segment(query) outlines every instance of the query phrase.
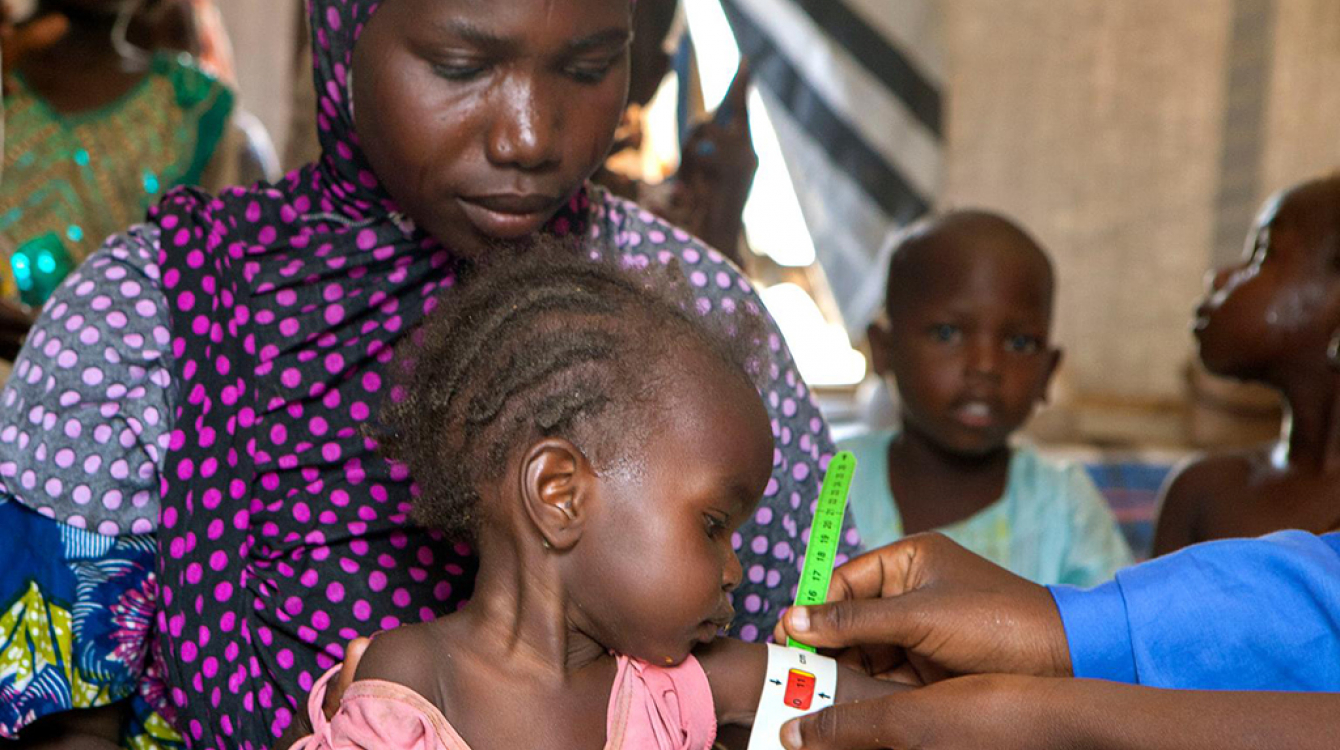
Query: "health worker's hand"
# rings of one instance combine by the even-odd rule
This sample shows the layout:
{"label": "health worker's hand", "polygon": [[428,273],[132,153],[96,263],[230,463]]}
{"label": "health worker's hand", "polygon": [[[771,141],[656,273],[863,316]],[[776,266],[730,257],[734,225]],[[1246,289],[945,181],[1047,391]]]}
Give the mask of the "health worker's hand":
{"label": "health worker's hand", "polygon": [[780,640],[788,636],[816,647],[841,650],[838,661],[883,678],[914,684],[928,684],[959,675],[995,673],[1056,677],[1072,675],[1069,649],[1060,616],[1050,592],[970,552],[940,534],[915,535],[856,558],[835,570],[827,604],[789,609],[774,634]]}
{"label": "health worker's hand", "polygon": [[1052,720],[1048,714],[1052,702],[1047,694],[1062,683],[1073,681],[1001,675],[959,677],[922,688],[875,699],[838,705],[784,724],[781,732],[782,744],[788,750],[860,750],[880,748],[899,750],[1034,750],[1040,747],[1067,747],[1065,723]]}

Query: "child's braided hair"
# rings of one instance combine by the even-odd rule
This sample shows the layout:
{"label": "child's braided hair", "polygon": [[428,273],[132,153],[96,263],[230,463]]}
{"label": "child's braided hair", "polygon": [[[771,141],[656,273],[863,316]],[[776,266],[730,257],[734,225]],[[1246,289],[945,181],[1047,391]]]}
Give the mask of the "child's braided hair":
{"label": "child's braided hair", "polygon": [[420,489],[412,511],[417,522],[460,539],[472,539],[480,521],[478,487],[497,478],[514,451],[541,437],[560,436],[571,440],[597,468],[608,466],[649,435],[648,423],[655,419],[655,395],[676,355],[695,347],[709,353],[754,385],[767,362],[766,331],[759,313],[740,308],[714,316],[699,315],[687,284],[676,265],[637,270],[595,256],[575,241],[546,238],[521,254],[497,250],[491,261],[464,273],[461,283],[440,297],[440,306],[400,352],[402,377],[383,411],[384,432],[377,437],[386,456],[406,464]]}

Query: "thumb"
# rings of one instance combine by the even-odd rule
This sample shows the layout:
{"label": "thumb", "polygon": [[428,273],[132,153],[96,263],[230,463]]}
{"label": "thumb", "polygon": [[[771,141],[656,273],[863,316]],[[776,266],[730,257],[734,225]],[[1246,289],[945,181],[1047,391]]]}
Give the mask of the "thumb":
{"label": "thumb", "polygon": [[899,748],[905,746],[898,734],[896,723],[893,718],[896,713],[892,704],[899,696],[890,696],[886,698],[842,704],[787,722],[781,729],[781,741],[786,750],[874,750],[880,748]]}
{"label": "thumb", "polygon": [[923,618],[914,615],[910,601],[918,598],[915,593],[885,599],[837,601],[819,605],[793,607],[786,612],[781,625],[791,638],[814,647],[831,648],[873,644],[908,647],[919,642],[923,635]]}

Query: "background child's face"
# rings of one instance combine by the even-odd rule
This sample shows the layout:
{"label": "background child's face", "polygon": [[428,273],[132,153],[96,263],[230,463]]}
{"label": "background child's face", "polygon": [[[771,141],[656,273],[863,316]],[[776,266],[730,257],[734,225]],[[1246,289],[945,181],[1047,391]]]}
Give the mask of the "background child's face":
{"label": "background child's face", "polygon": [[657,397],[662,413],[650,427],[650,439],[635,452],[638,457],[632,468],[604,473],[599,481],[598,500],[580,542],[575,547],[577,580],[567,582],[583,620],[577,626],[607,648],[655,663],[680,662],[697,642],[711,640],[733,615],[727,594],[739,584],[743,571],[730,541],[737,528],[751,516],[772,473],[773,443],[768,416],[755,389],[706,354],[692,353],[676,364],[676,376]]}
{"label": "background child's face", "polygon": [[607,154],[624,107],[628,86],[629,0],[509,0],[495,3],[470,0],[393,0],[379,9],[358,41],[354,56],[354,110],[360,143],[382,186],[410,217],[454,251],[475,257],[495,242],[523,238],[539,230],[595,170]]}
{"label": "background child's face", "polygon": [[876,367],[883,375],[894,377],[901,397],[904,429],[919,433],[944,450],[963,455],[982,455],[1005,446],[1008,436],[1026,421],[1038,401],[1042,400],[1060,354],[1049,345],[1050,290],[1042,261],[1017,253],[980,253],[948,245],[937,252],[934,261],[919,266],[925,271],[895,292],[906,296],[891,306],[889,328],[872,327],[871,341]]}
{"label": "background child's face", "polygon": [[1226,376],[1249,379],[1265,376],[1272,367],[1286,366],[1300,356],[1319,360],[1333,331],[1331,322],[1336,301],[1333,250],[1327,250],[1307,219],[1314,211],[1335,209],[1313,204],[1340,199],[1340,192],[1333,184],[1329,192],[1316,183],[1278,195],[1266,203],[1259,215],[1241,263],[1217,270],[1210,278],[1209,293],[1197,309],[1194,327],[1202,360],[1210,371]]}

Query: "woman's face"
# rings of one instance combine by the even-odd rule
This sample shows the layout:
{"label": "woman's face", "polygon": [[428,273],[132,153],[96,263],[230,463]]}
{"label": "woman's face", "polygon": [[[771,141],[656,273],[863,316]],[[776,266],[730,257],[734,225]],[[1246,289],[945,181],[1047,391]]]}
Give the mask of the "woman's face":
{"label": "woman's face", "polygon": [[384,189],[417,224],[461,255],[475,257],[496,243],[523,239],[541,228],[601,164],[609,149],[626,100],[631,17],[628,0],[385,0],[360,37],[354,55],[353,99],[359,142]]}

